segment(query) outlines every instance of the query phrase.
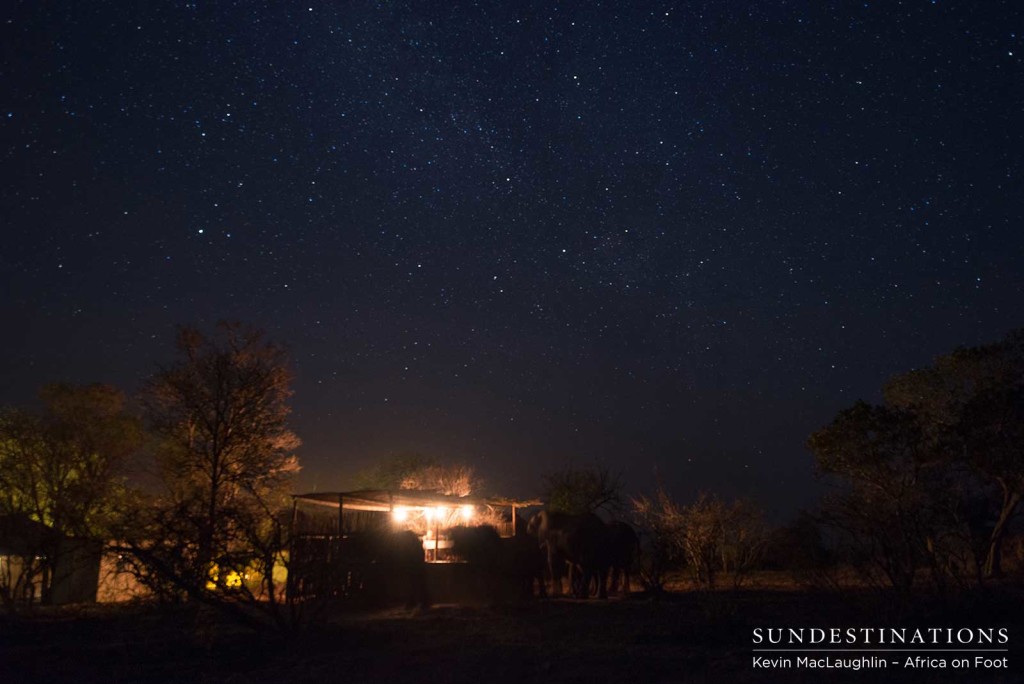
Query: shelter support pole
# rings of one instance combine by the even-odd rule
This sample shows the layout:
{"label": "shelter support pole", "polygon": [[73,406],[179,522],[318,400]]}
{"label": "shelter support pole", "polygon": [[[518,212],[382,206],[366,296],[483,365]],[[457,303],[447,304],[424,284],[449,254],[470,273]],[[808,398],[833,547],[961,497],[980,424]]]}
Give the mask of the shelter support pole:
{"label": "shelter support pole", "polygon": [[297,532],[297,511],[298,499],[293,497],[293,508],[289,528],[289,550],[286,580],[286,602],[290,603],[294,600],[295,586],[296,581],[295,572],[298,566],[295,559],[295,540]]}
{"label": "shelter support pole", "polygon": [[342,494],[338,494],[338,536],[339,538],[343,537],[344,533],[343,523],[344,521],[343,510],[344,499]]}

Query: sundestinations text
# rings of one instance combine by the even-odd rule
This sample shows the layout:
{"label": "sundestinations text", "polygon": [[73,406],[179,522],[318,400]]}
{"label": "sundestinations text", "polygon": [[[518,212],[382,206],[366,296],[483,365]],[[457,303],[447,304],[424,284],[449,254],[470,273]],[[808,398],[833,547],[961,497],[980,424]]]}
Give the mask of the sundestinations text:
{"label": "sundestinations text", "polygon": [[931,627],[927,628],[859,627],[808,628],[804,627],[790,628],[757,627],[752,630],[752,644],[757,645],[937,645],[953,646],[974,645],[1006,645],[1009,641],[1009,629],[1004,627],[970,628]]}

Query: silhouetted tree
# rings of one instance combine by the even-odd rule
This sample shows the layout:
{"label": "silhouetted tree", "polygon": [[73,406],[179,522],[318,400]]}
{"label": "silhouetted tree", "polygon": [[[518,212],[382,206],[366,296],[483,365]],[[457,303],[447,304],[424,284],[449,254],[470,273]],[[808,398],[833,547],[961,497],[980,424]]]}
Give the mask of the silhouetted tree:
{"label": "silhouetted tree", "polygon": [[817,514],[802,509],[791,522],[773,531],[766,549],[764,563],[769,569],[789,571],[797,582],[814,589],[837,590],[841,588],[841,558],[830,530]]}
{"label": "silhouetted tree", "polygon": [[1000,574],[1001,549],[1010,523],[1019,510],[1024,491],[1024,330],[1015,330],[998,343],[973,347],[963,347],[937,359],[932,366],[895,377],[884,389],[887,403],[915,414],[923,427],[925,439],[935,456],[967,476],[974,475],[987,490],[992,509],[984,567],[986,574],[992,576]]}
{"label": "silhouetted tree", "polygon": [[452,496],[467,496],[481,488],[483,482],[477,475],[473,467],[459,462],[443,463],[438,459],[413,453],[393,456],[358,474],[356,478],[357,486],[362,489],[378,489],[389,490],[410,489],[430,491]]}
{"label": "silhouetted tree", "polygon": [[718,566],[720,545],[724,530],[725,506],[721,500],[702,491],[695,502],[682,509],[682,530],[681,545],[696,580],[698,584],[710,588],[714,586]]}
{"label": "silhouetted tree", "polygon": [[862,402],[840,413],[833,423],[811,437],[809,445],[822,472],[843,478],[849,489],[829,502],[830,520],[866,547],[866,554],[879,560],[895,585],[910,588],[917,566],[927,562],[936,581],[1000,575],[1002,547],[1010,524],[1018,512],[1024,488],[1024,331],[1014,331],[999,343],[960,349],[937,359],[931,366],[896,376],[884,387],[885,406],[870,406]]}
{"label": "silhouetted tree", "polygon": [[917,567],[925,559],[927,540],[933,533],[929,512],[929,463],[917,422],[911,414],[896,409],[859,402],[852,407],[841,412],[832,423],[811,436],[807,444],[816,459],[819,472],[840,477],[847,486],[827,499],[823,513],[832,526],[846,535],[848,544],[860,548],[860,555],[869,563],[868,572],[881,571],[894,588],[908,592],[913,585]]}
{"label": "silhouetted tree", "polygon": [[722,526],[721,557],[723,571],[731,573],[734,587],[739,587],[751,571],[758,567],[762,560],[769,541],[769,531],[760,508],[747,499],[736,499],[733,503],[725,508]]}
{"label": "silhouetted tree", "polygon": [[44,409],[38,413],[9,409],[0,416],[0,516],[18,517],[45,525],[54,533],[39,536],[38,558],[43,584],[42,599],[48,601],[53,569],[60,560],[63,539],[70,537],[104,539],[110,535],[113,524],[124,508],[128,493],[125,480],[128,459],[142,444],[142,430],[138,420],[126,412],[123,395],[115,388],[105,385],[78,386],[55,384],[46,386],[39,392]]}
{"label": "silhouetted tree", "polygon": [[649,589],[660,590],[664,571],[677,562],[685,561],[699,586],[713,588],[719,571],[733,572],[733,582],[736,588],[760,560],[768,539],[768,531],[760,511],[751,501],[736,498],[730,505],[711,494],[702,491],[690,505],[682,505],[674,501],[660,486],[654,498],[643,496],[633,499],[633,515],[641,534],[643,549],[641,568],[642,578]]}
{"label": "silhouetted tree", "polygon": [[672,500],[663,487],[659,486],[653,497],[642,495],[632,499],[632,512],[640,537],[642,549],[639,566],[642,582],[647,590],[656,593],[663,592],[666,572],[682,558],[683,518],[682,508]]}
{"label": "silhouetted tree", "polygon": [[618,512],[623,506],[623,486],[621,474],[614,473],[602,465],[586,468],[568,467],[546,474],[541,494],[549,510],[576,515],[603,510],[610,513]]}
{"label": "silhouetted tree", "polygon": [[[276,607],[280,589],[273,570],[284,562],[285,529],[280,512],[287,507],[288,481],[300,469],[294,452],[301,442],[288,426],[291,375],[283,348],[265,340],[263,332],[236,324],[220,323],[215,337],[207,337],[194,328],[184,326],[178,331],[178,362],[157,372],[146,385],[144,396],[147,417],[159,439],[158,462],[162,491],[134,539],[135,552],[154,580],[187,596],[225,607]],[[233,610],[233,615],[248,617],[242,610]]]}

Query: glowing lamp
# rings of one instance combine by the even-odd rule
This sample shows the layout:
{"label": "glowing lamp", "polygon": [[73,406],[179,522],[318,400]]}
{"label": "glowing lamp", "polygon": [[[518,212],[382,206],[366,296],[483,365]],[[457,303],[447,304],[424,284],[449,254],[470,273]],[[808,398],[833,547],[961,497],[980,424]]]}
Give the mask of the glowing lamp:
{"label": "glowing lamp", "polygon": [[408,518],[408,509],[403,506],[398,506],[393,509],[392,514],[393,521],[398,522],[405,522]]}
{"label": "glowing lamp", "polygon": [[468,522],[473,516],[474,512],[473,506],[469,505],[463,505],[460,510],[463,520]]}

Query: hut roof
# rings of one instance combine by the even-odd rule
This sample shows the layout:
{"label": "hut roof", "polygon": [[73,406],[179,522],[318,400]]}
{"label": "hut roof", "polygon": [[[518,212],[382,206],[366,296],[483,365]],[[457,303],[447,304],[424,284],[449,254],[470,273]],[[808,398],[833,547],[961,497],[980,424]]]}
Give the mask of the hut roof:
{"label": "hut roof", "polygon": [[0,555],[11,555],[28,556],[40,554],[48,545],[55,543],[61,539],[62,535],[50,527],[21,514],[9,514],[0,516]]}

